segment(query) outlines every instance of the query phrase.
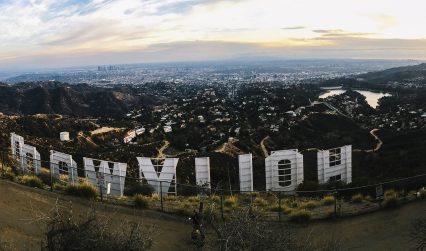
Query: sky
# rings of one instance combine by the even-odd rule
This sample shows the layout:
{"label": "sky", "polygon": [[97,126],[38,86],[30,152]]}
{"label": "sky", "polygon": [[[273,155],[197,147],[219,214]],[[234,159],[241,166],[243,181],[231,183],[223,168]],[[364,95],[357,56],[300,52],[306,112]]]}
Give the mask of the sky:
{"label": "sky", "polygon": [[216,0],[0,0],[0,69],[64,67],[84,65],[162,62],[270,58],[290,59],[301,58],[416,59],[426,59],[426,17],[425,12],[426,4],[425,0],[236,0],[230,1]]}

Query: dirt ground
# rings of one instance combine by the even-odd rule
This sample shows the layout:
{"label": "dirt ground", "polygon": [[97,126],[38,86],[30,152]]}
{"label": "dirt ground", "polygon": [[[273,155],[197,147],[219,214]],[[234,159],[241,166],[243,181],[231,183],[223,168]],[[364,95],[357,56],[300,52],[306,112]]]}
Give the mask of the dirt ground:
{"label": "dirt ground", "polygon": [[[14,249],[19,250],[40,250],[41,241],[43,237],[44,229],[41,223],[34,222],[34,219],[41,213],[46,213],[53,208],[58,196],[57,194],[31,188],[0,180],[0,237],[3,242],[9,242]],[[108,205],[101,205],[99,202],[96,207],[101,214],[113,215],[117,217],[117,221],[127,220],[136,222],[137,221],[147,225],[156,227],[153,250],[191,250],[192,248],[188,235],[191,231],[191,227],[190,223],[181,218],[168,215],[153,211],[134,210],[130,208]],[[80,199],[61,195],[59,201],[60,205],[69,206],[71,200],[73,212],[79,215],[86,215],[90,207],[90,203]]]}
{"label": "dirt ground", "polygon": [[413,221],[420,218],[426,218],[426,201],[413,202],[395,209],[385,210],[354,217],[332,221],[324,221],[318,222],[298,228],[298,235],[302,237],[312,236],[313,238],[326,239],[332,237],[340,240],[344,243],[344,247],[348,250],[410,250],[413,246],[410,236]]}
{"label": "dirt ground", "polygon": [[[307,238],[311,240],[326,239],[333,237],[344,242],[345,250],[407,250],[412,246],[409,235],[413,220],[426,216],[426,200],[405,205],[397,209],[382,211],[355,217],[331,221],[314,222],[303,226],[299,225],[295,226],[297,235],[302,239]],[[16,250],[39,250],[44,230],[41,224],[34,222],[34,218],[41,212],[47,213],[56,202],[58,195],[50,192],[31,188],[0,180],[0,234],[1,240],[10,242]],[[96,209],[102,214],[116,216],[118,222],[123,220],[138,221],[149,226],[155,226],[157,230],[153,250],[194,250],[187,237],[191,230],[191,226],[185,219],[153,211],[144,211],[97,203]],[[71,200],[73,211],[80,215],[86,214],[90,206],[89,202],[76,198],[61,195],[59,201],[63,205],[68,205]]]}

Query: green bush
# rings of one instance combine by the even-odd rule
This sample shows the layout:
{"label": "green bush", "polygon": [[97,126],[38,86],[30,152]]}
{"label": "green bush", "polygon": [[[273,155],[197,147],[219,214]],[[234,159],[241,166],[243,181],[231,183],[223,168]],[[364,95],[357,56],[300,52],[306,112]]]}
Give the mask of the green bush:
{"label": "green bush", "polygon": [[254,204],[260,207],[267,207],[269,203],[268,202],[268,201],[261,197],[255,197],[255,199],[253,201]]}
{"label": "green bush", "polygon": [[351,197],[351,202],[354,203],[359,203],[363,202],[364,198],[362,194],[356,194]]}
{"label": "green bush", "polygon": [[86,183],[81,183],[83,184],[71,184],[65,187],[65,190],[66,194],[80,197],[88,199],[95,199],[97,196],[97,189],[90,184]]}
{"label": "green bush", "polygon": [[335,200],[334,196],[330,195],[328,195],[324,197],[321,201],[322,204],[325,205],[329,205],[334,204]]}
{"label": "green bush", "polygon": [[132,196],[138,194],[139,194],[147,196],[151,196],[154,192],[155,191],[153,187],[150,185],[148,184],[134,183],[127,186],[126,186],[124,191],[124,195],[128,196]]}
{"label": "green bush", "polygon": [[398,194],[393,190],[386,190],[384,194],[384,206],[387,208],[392,208],[397,206],[398,204]]}
{"label": "green bush", "polygon": [[198,203],[199,201],[199,197],[197,196],[191,196],[187,198],[188,201],[194,203]]}
{"label": "green bush", "polygon": [[212,195],[209,197],[211,201],[216,203],[220,203],[220,196],[216,195]]}
{"label": "green bush", "polygon": [[168,196],[164,196],[164,200],[167,201],[177,201],[179,198],[177,196],[173,195],[166,195]]}
{"label": "green bush", "polygon": [[320,206],[320,202],[312,200],[313,201],[308,201],[300,203],[299,207],[302,209],[313,209],[319,206]]}
{"label": "green bush", "polygon": [[[280,211],[280,207],[278,203],[276,203],[274,204],[270,206],[269,205],[269,210],[273,212],[278,212]],[[292,210],[292,209],[284,204],[282,204],[281,207],[281,212],[285,214],[289,214]]]}
{"label": "green bush", "polygon": [[16,177],[16,175],[14,173],[7,171],[2,174],[2,178],[12,181],[15,181]]}
{"label": "green bush", "polygon": [[145,196],[140,194],[137,194],[133,197],[134,205],[137,208],[144,209],[148,209],[150,204],[150,198],[149,198]]}
{"label": "green bush", "polygon": [[227,197],[224,201],[224,206],[230,208],[234,209],[237,208],[238,202],[237,198],[233,196],[231,196]]}
{"label": "green bush", "polygon": [[22,184],[26,185],[27,186],[39,188],[43,188],[44,186],[44,184],[42,180],[36,176],[32,175],[24,175],[19,177],[18,176],[18,181]]}
{"label": "green bush", "polygon": [[305,209],[301,209],[299,210],[292,210],[292,211],[289,215],[289,217],[291,221],[300,223],[309,221],[311,219],[312,215],[313,214],[309,211]]}

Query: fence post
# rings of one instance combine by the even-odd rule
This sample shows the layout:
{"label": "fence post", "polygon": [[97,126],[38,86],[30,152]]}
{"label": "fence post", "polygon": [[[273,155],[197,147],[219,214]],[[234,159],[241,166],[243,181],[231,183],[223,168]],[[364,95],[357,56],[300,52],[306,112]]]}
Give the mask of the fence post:
{"label": "fence post", "polygon": [[2,172],[3,176],[5,174],[4,165],[4,161],[3,154],[5,153],[1,152],[0,153],[0,158],[2,170]]}
{"label": "fence post", "polygon": [[337,216],[337,190],[336,190],[333,192],[334,196],[334,214],[336,218]]}
{"label": "fence post", "polygon": [[220,204],[221,212],[222,222],[224,220],[224,216],[223,203],[223,195],[221,192],[220,199]]}
{"label": "fence post", "polygon": [[278,213],[279,221],[281,221],[281,210],[282,212],[281,203],[281,191],[279,191],[278,195],[279,205],[279,209],[278,207],[279,211]]}
{"label": "fence post", "polygon": [[53,171],[51,167],[51,163],[49,161],[49,168],[50,172],[49,170],[50,176],[50,184],[51,182],[50,190],[53,191],[54,182],[53,175]]}
{"label": "fence post", "polygon": [[160,195],[161,207],[161,211],[164,211],[163,198],[162,185],[162,181],[160,181]]}
{"label": "fence post", "polygon": [[105,181],[103,179],[101,182],[97,182],[99,183],[99,187],[101,199],[101,202],[103,202],[103,184],[101,184]]}

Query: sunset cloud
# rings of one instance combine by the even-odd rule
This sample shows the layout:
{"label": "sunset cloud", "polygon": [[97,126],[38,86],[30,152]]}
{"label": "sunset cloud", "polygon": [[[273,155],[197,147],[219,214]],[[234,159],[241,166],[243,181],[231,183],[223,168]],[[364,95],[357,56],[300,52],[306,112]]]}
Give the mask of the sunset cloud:
{"label": "sunset cloud", "polygon": [[[353,56],[348,50],[380,47],[383,42],[382,50],[376,51],[390,50],[387,44],[391,43],[402,50],[419,51],[416,58],[422,57],[426,35],[426,29],[419,28],[426,20],[423,10],[426,4],[420,0],[403,1],[391,0],[350,0],[346,1],[332,0],[315,1],[311,0],[237,0],[231,1],[219,0],[60,0],[0,0],[0,66],[15,64],[21,60],[27,62],[42,58],[64,58],[88,55],[126,55],[130,52],[138,52],[142,55],[157,54],[149,60],[158,61],[175,60],[177,56],[170,57],[170,50],[164,50],[165,44],[177,51],[182,49],[177,45],[191,46],[196,50],[200,48],[207,48],[190,55],[171,53],[180,56],[181,61],[192,60],[206,60],[211,55],[220,55],[224,58],[247,54],[247,47],[252,48],[252,54],[275,54],[279,56],[307,54],[299,52],[316,50],[318,52],[333,51],[332,57],[349,57]],[[387,57],[395,53],[389,52],[370,54],[376,58]],[[84,64],[87,60],[76,61],[77,64]],[[404,57],[403,53],[398,53],[395,57]],[[412,57],[413,53],[407,53],[407,57]]]}

